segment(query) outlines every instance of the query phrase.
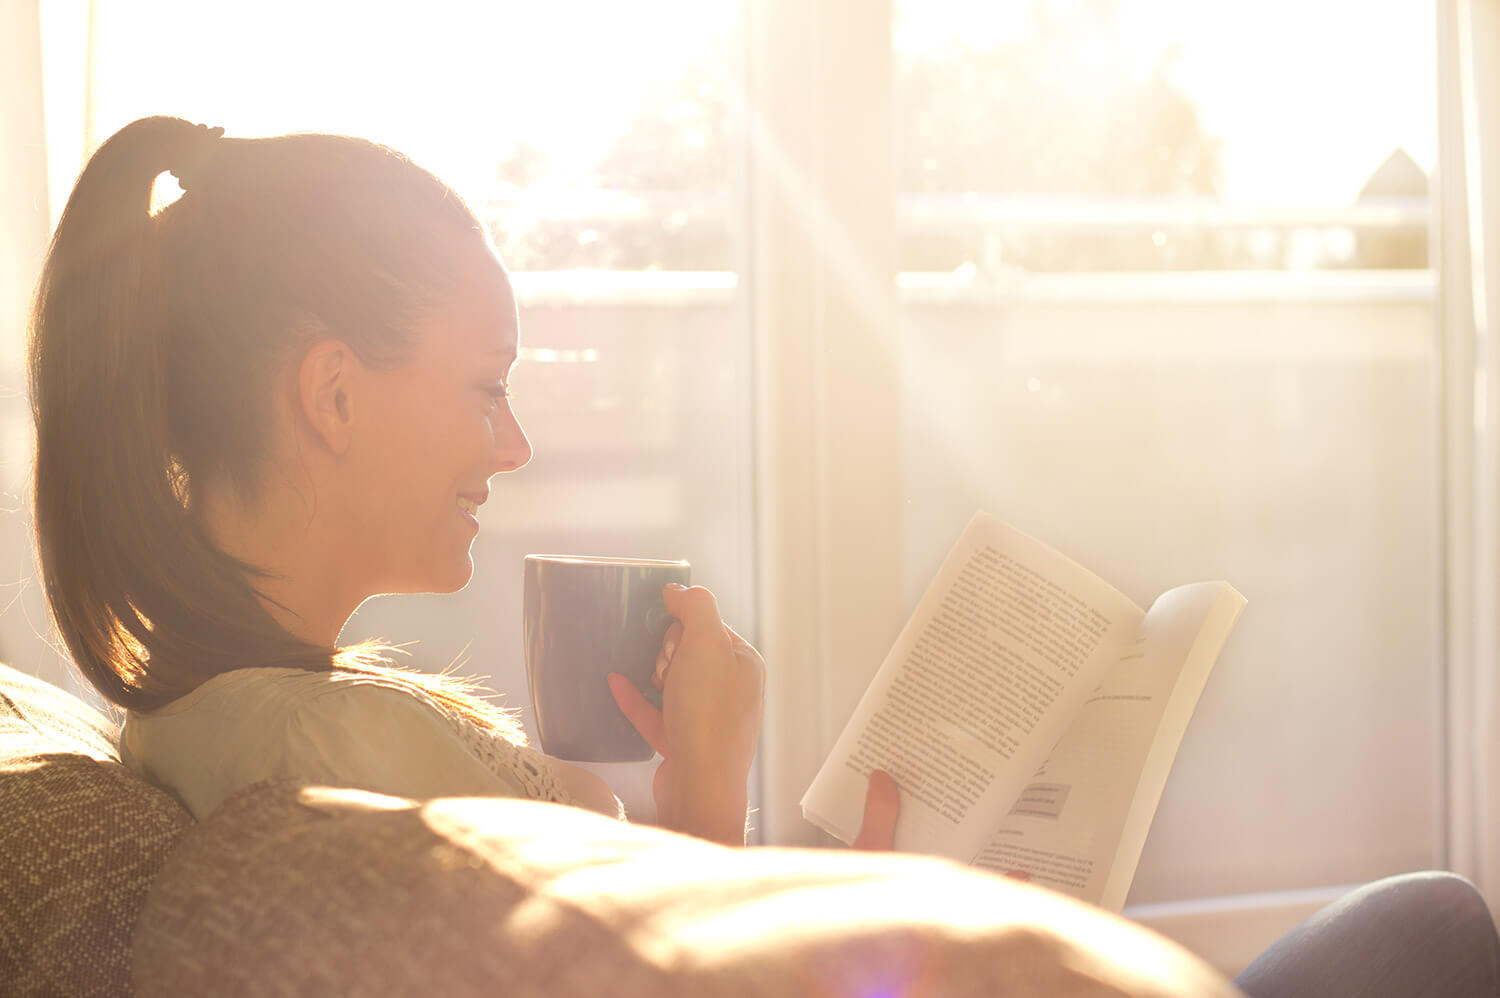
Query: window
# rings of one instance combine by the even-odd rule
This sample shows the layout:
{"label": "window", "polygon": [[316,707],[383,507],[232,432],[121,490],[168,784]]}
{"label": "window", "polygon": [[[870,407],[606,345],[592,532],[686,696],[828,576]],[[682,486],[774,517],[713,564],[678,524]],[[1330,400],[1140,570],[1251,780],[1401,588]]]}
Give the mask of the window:
{"label": "window", "polygon": [[1223,6],[1159,0],[1039,2],[986,6],[899,2],[895,19],[898,227],[903,327],[901,361],[904,596],[911,606],[972,510],[982,506],[1068,552],[1144,605],[1176,583],[1228,577],[1250,600],[1199,706],[1158,811],[1130,896],[1140,917],[1286,905],[1288,925],[1306,899],[1382,875],[1444,865],[1442,576],[1437,335],[1427,233],[1437,139],[1434,10],[1418,3],[1380,13],[1335,1]]}
{"label": "window", "polygon": [[[738,279],[739,221],[730,211],[738,172],[730,110],[735,77],[735,4],[652,0],[627,6],[581,0],[543,4],[439,2],[420,8],[279,0],[246,6],[153,0],[128,6],[93,5],[87,59],[75,57],[83,26],[54,14],[49,52],[59,82],[52,110],[58,211],[86,154],[122,124],[153,113],[224,126],[232,137],[310,130],[345,132],[387,143],[440,175],[479,210],[512,272],[521,307],[522,353],[515,373],[516,409],[534,444],[535,458],[523,473],[499,478],[482,512],[473,582],[459,595],[383,597],[365,603],[344,631],[345,641],[377,635],[412,646],[413,663],[434,670],[458,660],[518,707],[527,703],[520,634],[522,555],[545,552],[689,559],[699,580],[715,589],[725,616],[754,631],[748,343]],[[75,130],[62,112],[68,83],[85,67],[89,78]],[[610,778],[636,791],[630,803],[649,804],[649,766],[635,766]]]}

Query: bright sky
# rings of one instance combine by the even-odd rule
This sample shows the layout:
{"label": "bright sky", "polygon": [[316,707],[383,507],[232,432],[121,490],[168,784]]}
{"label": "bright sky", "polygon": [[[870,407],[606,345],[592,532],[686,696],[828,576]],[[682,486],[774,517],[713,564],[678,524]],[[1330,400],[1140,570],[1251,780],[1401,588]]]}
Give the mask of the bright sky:
{"label": "bright sky", "polygon": [[684,61],[729,16],[724,5],[702,0],[551,0],[522,3],[439,0],[403,4],[317,0],[262,0],[241,4],[187,0],[98,0],[96,116],[101,136],[142,114],[167,113],[226,127],[231,134],[250,135],[302,130],[344,131],[392,144],[467,194],[482,193],[494,164],[518,137],[546,145],[562,163],[578,162],[600,150],[625,126],[647,83]]}
{"label": "bright sky", "polygon": [[[622,129],[651,79],[668,77],[734,17],[729,0],[531,0],[527,3],[430,0],[422,5],[272,0],[233,5],[202,0],[97,0],[95,122],[100,137],[144,113],[172,113],[248,135],[312,129],[351,131],[398,147],[471,196],[483,196],[494,163],[517,137],[548,146],[558,161],[580,170]],[[1361,0],[1260,0],[1233,4],[1200,0],[1119,0],[1128,40],[1144,69],[1169,44],[1182,43],[1177,80],[1198,102],[1209,131],[1224,137],[1227,195],[1238,202],[1345,204],[1390,150],[1402,145],[1429,171],[1435,158],[1433,3],[1370,4]],[[1017,32],[1016,4],[985,0],[910,0],[902,5],[901,46],[918,48],[949,37],[1002,38]],[[1061,11],[1082,0],[1051,0]]]}
{"label": "bright sky", "polygon": [[[1169,45],[1181,45],[1175,81],[1198,103],[1207,131],[1224,139],[1226,198],[1242,203],[1344,204],[1353,199],[1374,168],[1397,146],[1405,148],[1430,175],[1436,160],[1436,4],[1430,0],[1371,3],[1366,0],[1118,0],[1124,33],[1143,73]],[[975,43],[1013,38],[1025,29],[1023,4],[969,0],[905,0],[898,44],[917,49],[960,34]],[[1084,4],[1078,0],[1050,0],[1059,13]]]}

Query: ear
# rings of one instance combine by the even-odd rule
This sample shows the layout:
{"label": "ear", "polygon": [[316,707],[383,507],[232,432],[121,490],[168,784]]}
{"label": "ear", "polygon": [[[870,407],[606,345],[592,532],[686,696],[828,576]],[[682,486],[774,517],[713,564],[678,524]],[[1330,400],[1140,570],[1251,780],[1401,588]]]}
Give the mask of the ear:
{"label": "ear", "polygon": [[315,434],[335,454],[344,454],[350,445],[354,408],[354,389],[359,362],[347,344],[336,340],[323,340],[314,345],[303,357],[297,372],[297,395],[300,412]]}

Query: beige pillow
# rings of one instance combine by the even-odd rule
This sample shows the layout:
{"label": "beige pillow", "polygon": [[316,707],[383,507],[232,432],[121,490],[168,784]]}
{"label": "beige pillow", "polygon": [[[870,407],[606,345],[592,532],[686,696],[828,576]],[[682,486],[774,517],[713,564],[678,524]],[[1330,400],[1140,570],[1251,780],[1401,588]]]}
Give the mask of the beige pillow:
{"label": "beige pillow", "polygon": [[134,980],[142,996],[202,993],[710,996],[867,995],[1236,995],[1232,986],[1186,952],[1131,923],[1038,889],[931,858],[821,850],[732,849],[554,804],[506,799],[438,799],[421,804],[367,793],[284,784],[260,784],[236,795],[186,835],[153,887],[138,933]]}
{"label": "beige pillow", "polygon": [[148,888],[168,852],[192,819],[173,799],[129,773],[118,761],[109,720],[71,694],[0,664],[0,993],[18,994],[113,995],[128,992],[131,939]]}

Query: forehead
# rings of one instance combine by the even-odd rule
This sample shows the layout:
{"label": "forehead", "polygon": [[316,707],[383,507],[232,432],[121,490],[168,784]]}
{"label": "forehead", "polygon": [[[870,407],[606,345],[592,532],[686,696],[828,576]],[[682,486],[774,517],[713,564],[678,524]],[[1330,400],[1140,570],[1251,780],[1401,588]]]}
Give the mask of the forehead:
{"label": "forehead", "polygon": [[505,365],[514,360],[518,345],[518,327],[516,301],[509,277],[498,261],[492,258],[466,279],[454,299],[442,306],[421,323],[419,354],[425,354],[429,360],[460,366],[488,360]]}

